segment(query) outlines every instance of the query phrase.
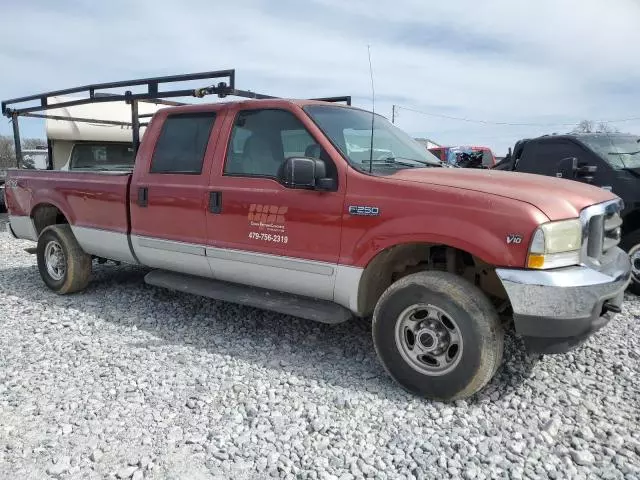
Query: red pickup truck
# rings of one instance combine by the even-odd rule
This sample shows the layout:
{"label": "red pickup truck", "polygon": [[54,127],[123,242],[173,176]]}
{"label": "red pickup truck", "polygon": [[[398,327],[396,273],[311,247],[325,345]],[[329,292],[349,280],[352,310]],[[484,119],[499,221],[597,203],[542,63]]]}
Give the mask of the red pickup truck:
{"label": "red pickup truck", "polygon": [[619,248],[621,199],[603,189],[561,179],[506,172],[446,168],[424,148],[384,118],[376,114],[373,131],[376,149],[390,152],[368,159],[349,147],[372,132],[372,112],[322,101],[265,99],[163,108],[153,115],[138,150],[133,170],[80,172],[9,170],[6,193],[12,235],[37,242],[37,264],[45,285],[62,295],[83,290],[90,280],[93,259],[106,259],[152,267],[145,279],[150,284],[272,310],[327,323],[339,323],[355,317],[371,318],[375,350],[388,373],[405,389],[428,398],[446,400],[469,397],[487,385],[501,363],[505,325],[499,314],[510,318],[531,353],[563,353],[578,345],[620,311],[630,274],[630,258]]}

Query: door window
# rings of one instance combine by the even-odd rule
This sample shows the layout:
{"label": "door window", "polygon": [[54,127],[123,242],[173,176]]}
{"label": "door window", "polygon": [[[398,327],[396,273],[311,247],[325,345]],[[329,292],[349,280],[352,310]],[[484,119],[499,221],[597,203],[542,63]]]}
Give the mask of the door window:
{"label": "door window", "polygon": [[544,142],[527,144],[524,149],[522,156],[517,165],[517,170],[529,173],[543,174],[549,176],[556,176],[561,166],[561,161],[566,158],[571,157],[575,157],[579,158],[583,153],[579,146],[567,141],[557,141],[553,142]]}
{"label": "door window", "polygon": [[331,172],[332,163],[326,153],[314,139],[295,115],[288,111],[275,109],[241,111],[236,118],[234,124],[225,164],[224,173],[228,175],[269,177],[276,178],[281,166],[287,158],[297,156],[313,157],[324,160],[327,165],[327,171]]}
{"label": "door window", "polygon": [[170,115],[166,118],[156,145],[152,159],[150,173],[193,174],[201,174],[206,149],[215,119],[215,112],[202,113]]}

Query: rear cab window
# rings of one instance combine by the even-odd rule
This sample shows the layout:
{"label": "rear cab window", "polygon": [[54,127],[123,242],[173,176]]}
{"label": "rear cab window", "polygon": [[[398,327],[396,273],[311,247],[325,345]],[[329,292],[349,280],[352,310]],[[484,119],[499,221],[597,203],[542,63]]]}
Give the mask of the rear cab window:
{"label": "rear cab window", "polygon": [[216,117],[216,112],[210,111],[198,113],[174,114],[167,117],[164,122],[155,147],[151,162],[150,173],[169,174],[185,174],[200,175],[202,171],[205,153]]}

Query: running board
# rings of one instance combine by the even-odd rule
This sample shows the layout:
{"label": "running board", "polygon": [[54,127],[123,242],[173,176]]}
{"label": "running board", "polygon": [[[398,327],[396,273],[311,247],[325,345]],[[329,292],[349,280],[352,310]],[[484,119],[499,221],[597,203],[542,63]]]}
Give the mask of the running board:
{"label": "running board", "polygon": [[162,270],[153,270],[146,275],[144,279],[147,284],[169,289],[202,296],[222,301],[244,305],[329,324],[338,324],[350,319],[354,316],[349,310],[335,303],[266,289],[188,275]]}

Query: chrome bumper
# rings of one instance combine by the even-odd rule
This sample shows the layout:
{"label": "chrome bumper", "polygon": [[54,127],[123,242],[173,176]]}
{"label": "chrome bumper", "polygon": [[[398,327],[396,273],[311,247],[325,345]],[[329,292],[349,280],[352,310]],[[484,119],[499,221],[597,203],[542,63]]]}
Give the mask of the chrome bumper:
{"label": "chrome bumper", "polygon": [[558,353],[570,350],[581,343],[610,320],[613,312],[619,311],[623,301],[624,292],[630,280],[631,264],[628,255],[617,246],[606,264],[599,270],[583,266],[569,267],[547,271],[535,270],[495,269],[506,291],[513,309],[516,332],[524,337],[528,350],[541,353]]}

